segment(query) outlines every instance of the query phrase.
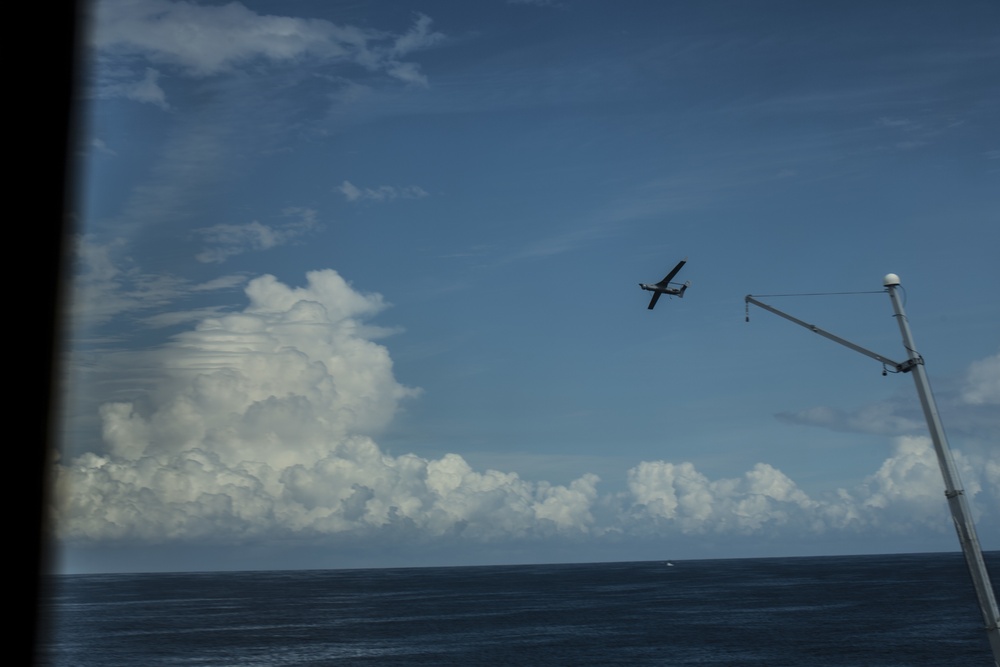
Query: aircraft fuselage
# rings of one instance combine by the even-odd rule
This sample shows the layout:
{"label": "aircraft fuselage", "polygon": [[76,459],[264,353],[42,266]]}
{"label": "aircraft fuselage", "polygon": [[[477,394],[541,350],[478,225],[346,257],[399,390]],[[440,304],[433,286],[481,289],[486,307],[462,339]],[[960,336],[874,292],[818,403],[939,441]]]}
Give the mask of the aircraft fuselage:
{"label": "aircraft fuselage", "polygon": [[655,292],[662,294],[675,295],[681,294],[683,290],[680,288],[675,288],[662,286],[655,284],[646,284],[640,283],[640,286],[643,290]]}

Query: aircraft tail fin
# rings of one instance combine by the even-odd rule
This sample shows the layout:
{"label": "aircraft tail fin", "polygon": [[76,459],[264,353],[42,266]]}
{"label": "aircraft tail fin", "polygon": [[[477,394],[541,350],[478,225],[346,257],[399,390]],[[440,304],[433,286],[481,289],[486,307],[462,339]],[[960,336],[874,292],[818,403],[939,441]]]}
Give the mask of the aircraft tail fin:
{"label": "aircraft tail fin", "polygon": [[690,285],[690,281],[686,281],[681,287],[679,292],[678,295],[679,298],[683,298],[684,294],[686,290]]}

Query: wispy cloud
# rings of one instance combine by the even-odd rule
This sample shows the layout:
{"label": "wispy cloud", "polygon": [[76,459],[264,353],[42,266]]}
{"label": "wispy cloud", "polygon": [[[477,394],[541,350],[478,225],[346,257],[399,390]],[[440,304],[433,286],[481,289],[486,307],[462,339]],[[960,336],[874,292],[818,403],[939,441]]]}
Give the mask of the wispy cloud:
{"label": "wispy cloud", "polygon": [[146,273],[129,260],[115,257],[124,246],[124,242],[118,239],[109,243],[99,243],[88,237],[82,237],[76,240],[76,261],[78,269],[70,302],[70,318],[75,331],[83,331],[94,325],[103,323],[122,313],[160,308],[174,301],[184,290],[187,281],[174,277]]}
{"label": "wispy cloud", "polygon": [[383,185],[373,188],[360,188],[346,180],[337,188],[349,202],[364,201],[390,201],[396,199],[416,199],[429,196],[429,193],[422,188],[414,185],[406,186],[395,186]]}
{"label": "wispy cloud", "polygon": [[166,110],[170,109],[166,99],[166,94],[159,84],[160,72],[152,68],[147,67],[141,79],[135,80],[106,79],[98,85],[97,92],[100,97],[110,98],[123,97],[137,102],[152,104]]}
{"label": "wispy cloud", "polygon": [[920,124],[907,118],[902,118],[882,117],[877,120],[877,125],[884,127],[896,128],[903,130],[912,131],[920,129]]}
{"label": "wispy cloud", "polygon": [[557,0],[507,0],[507,4],[518,5],[530,5],[546,7],[561,7],[565,5]]}
{"label": "wispy cloud", "polygon": [[409,31],[396,39],[392,48],[392,55],[403,56],[413,52],[429,48],[443,41],[445,37],[442,33],[431,30],[432,20],[427,15],[417,14],[415,22]]}
{"label": "wispy cloud", "polygon": [[783,412],[776,415],[779,420],[789,423],[824,427],[832,430],[883,435],[893,435],[918,432],[925,424],[919,411],[907,400],[900,398],[896,400],[883,401],[873,405],[865,406],[854,411],[848,411],[827,406],[817,406],[794,412]]}
{"label": "wispy cloud", "polygon": [[[949,432],[971,438],[988,438],[1000,431],[1000,416],[997,411],[1000,401],[1000,354],[973,362],[959,380],[940,383],[935,389],[936,399],[940,411],[947,416],[947,427]],[[926,421],[915,394],[909,388],[887,399],[851,410],[846,410],[825,406],[818,406],[795,412],[778,413],[777,418],[790,423],[824,427],[834,430],[882,435],[914,435],[926,432]]]}
{"label": "wispy cloud", "polygon": [[[212,109],[193,118],[178,117],[178,123],[165,142],[148,155],[141,155],[150,165],[149,170],[134,186],[126,186],[116,193],[122,200],[117,214],[107,218],[88,221],[89,231],[107,236],[113,235],[131,243],[140,232],[156,226],[185,224],[202,216],[205,201],[223,181],[231,176],[226,169],[234,137],[241,129],[226,121],[221,112]],[[136,155],[135,148],[126,144],[118,149],[130,158]],[[106,174],[97,171],[86,175],[96,183]],[[256,138],[247,137],[244,143],[249,144]]]}
{"label": "wispy cloud", "polygon": [[200,284],[192,286],[192,291],[196,292],[232,289],[242,285],[248,280],[246,276],[239,274],[231,274],[218,277]]}
{"label": "wispy cloud", "polygon": [[[378,30],[335,24],[326,20],[259,14],[237,1],[222,5],[206,5],[168,0],[109,0],[96,5],[90,44],[107,58],[120,58],[123,63],[136,56],[185,76],[208,77],[262,62],[277,64],[295,62],[306,57],[317,61],[353,63],[371,71],[381,72],[406,83],[426,86],[427,80],[417,64],[400,59],[419,50],[429,48],[445,39],[444,35],[431,29],[432,19],[417,13],[412,28],[400,35]],[[166,107],[166,98],[157,82],[160,72],[148,67],[141,81],[107,80],[100,88],[103,95],[117,95]]]}
{"label": "wispy cloud", "polygon": [[110,148],[106,143],[106,142],[99,138],[94,138],[91,142],[91,147],[98,151],[107,155],[113,156],[117,155],[117,152]]}
{"label": "wispy cloud", "polygon": [[[144,270],[129,257],[125,240],[118,239],[102,244],[89,236],[75,239],[77,274],[74,279],[69,311],[73,332],[80,334],[126,313],[141,313],[163,309],[192,294],[231,290],[246,282],[245,276],[235,275],[221,276],[206,282],[198,283],[174,275],[152,273]],[[170,318],[169,312],[146,319],[149,324],[156,326]]]}
{"label": "wispy cloud", "polygon": [[276,225],[265,225],[256,220],[243,224],[220,224],[194,230],[198,234],[203,237],[207,247],[195,256],[197,260],[204,263],[221,263],[234,256],[252,251],[266,250],[290,243],[310,232],[317,230],[320,226],[316,219],[316,211],[310,209],[290,208],[283,212],[284,216],[297,218],[289,222]]}

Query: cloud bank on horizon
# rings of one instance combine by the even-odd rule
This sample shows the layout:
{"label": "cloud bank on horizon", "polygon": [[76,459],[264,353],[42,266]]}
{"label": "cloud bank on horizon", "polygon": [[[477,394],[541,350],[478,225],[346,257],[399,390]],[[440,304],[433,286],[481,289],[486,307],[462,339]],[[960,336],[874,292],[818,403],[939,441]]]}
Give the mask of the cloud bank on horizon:
{"label": "cloud bank on horizon", "polygon": [[[403,403],[419,394],[395,380],[388,348],[374,341],[385,333],[366,322],[385,308],[381,295],[359,293],[332,269],[308,273],[306,287],[292,288],[267,275],[251,279],[246,288],[247,305],[243,310],[207,317],[160,348],[149,350],[146,366],[155,369],[154,389],[139,399],[105,403],[100,408],[103,449],[59,463],[56,487],[56,532],[68,542],[206,540],[224,542],[302,536],[380,537],[388,541],[451,539],[479,542],[559,536],[600,538],[684,535],[822,534],[836,532],[942,530],[943,506],[939,468],[927,436],[913,434],[894,436],[891,456],[855,487],[815,498],[775,467],[762,461],[736,479],[710,479],[688,462],[640,461],[628,473],[627,490],[602,492],[598,474],[586,474],[566,485],[527,481],[514,472],[475,470],[456,452],[437,459],[385,454],[374,439]],[[965,488],[984,525],[996,526],[1000,494],[1000,464],[994,459],[955,452]],[[979,361],[969,371],[959,395],[963,401],[993,410],[1000,404],[996,373],[999,356]]]}

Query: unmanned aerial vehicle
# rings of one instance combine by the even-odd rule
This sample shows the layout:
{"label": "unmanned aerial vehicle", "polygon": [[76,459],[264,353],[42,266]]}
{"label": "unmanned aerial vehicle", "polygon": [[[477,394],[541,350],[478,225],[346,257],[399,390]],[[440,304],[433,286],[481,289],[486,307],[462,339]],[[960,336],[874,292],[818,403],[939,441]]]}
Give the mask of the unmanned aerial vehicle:
{"label": "unmanned aerial vehicle", "polygon": [[654,292],[647,308],[652,311],[661,295],[665,294],[682,298],[686,289],[691,285],[689,280],[676,287],[671,287],[671,281],[685,264],[687,257],[678,263],[660,282],[653,284],[640,283],[640,287],[644,290]]}

